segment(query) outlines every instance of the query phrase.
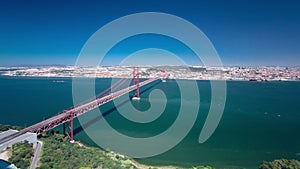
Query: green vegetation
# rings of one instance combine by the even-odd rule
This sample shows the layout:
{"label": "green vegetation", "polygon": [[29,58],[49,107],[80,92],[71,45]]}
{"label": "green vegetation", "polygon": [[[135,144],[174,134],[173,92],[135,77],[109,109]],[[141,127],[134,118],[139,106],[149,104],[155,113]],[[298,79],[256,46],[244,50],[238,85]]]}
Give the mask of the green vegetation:
{"label": "green vegetation", "polygon": [[33,144],[30,144],[27,142],[23,143],[17,143],[12,146],[12,155],[9,159],[8,161],[12,163],[19,168],[24,169],[26,169],[30,167],[31,157],[33,157]]}
{"label": "green vegetation", "polygon": [[264,162],[260,165],[259,169],[300,169],[300,162],[296,160],[289,160],[285,159],[281,159],[279,160],[275,160],[272,162]]}
{"label": "green vegetation", "polygon": [[210,166],[196,166],[198,167],[194,167],[191,169],[214,169]]}
{"label": "green vegetation", "polygon": [[[122,155],[107,151],[102,150],[98,148],[85,146],[83,144],[75,143],[70,143],[67,138],[62,135],[53,132],[49,135],[45,134],[39,139],[44,142],[42,149],[42,154],[40,159],[40,163],[38,169],[58,168],[69,169],[67,168],[84,169],[100,168],[107,169],[122,169],[127,168],[134,169],[137,163],[130,159]],[[16,166],[23,169],[29,168],[31,160],[33,156],[33,145],[26,142],[24,143],[17,143],[12,146],[12,155],[9,159],[9,162],[13,163]],[[280,159],[282,160],[276,160],[272,162],[263,162],[259,167],[259,169],[300,169],[300,161],[294,160]],[[21,127],[5,125],[0,125],[0,131],[4,131],[10,129],[14,129],[18,130],[22,129]],[[192,169],[213,169],[213,167],[207,166],[199,166],[195,167],[190,168]],[[155,169],[161,167],[149,167],[149,169]]]}
{"label": "green vegetation", "polygon": [[76,143],[70,143],[67,138],[62,135],[58,134],[52,134],[54,135],[47,136],[39,139],[44,142],[43,146],[42,155],[40,160],[41,164],[38,168],[40,169],[57,168],[103,168],[112,169],[131,168],[135,168],[131,163],[129,159],[120,155],[110,152],[103,151],[98,148],[90,147],[83,146]]}
{"label": "green vegetation", "polygon": [[18,126],[13,126],[0,124],[0,131],[5,131],[11,129],[17,130],[21,130],[23,128]]}

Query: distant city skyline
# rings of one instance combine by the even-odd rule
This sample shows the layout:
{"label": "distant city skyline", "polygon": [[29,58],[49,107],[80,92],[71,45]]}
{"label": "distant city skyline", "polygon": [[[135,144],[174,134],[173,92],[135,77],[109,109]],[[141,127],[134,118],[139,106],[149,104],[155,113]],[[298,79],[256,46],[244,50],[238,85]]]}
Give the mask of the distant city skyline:
{"label": "distant city skyline", "polygon": [[[300,81],[300,67],[291,67],[289,68],[276,66],[274,67],[249,67],[245,68],[241,67],[223,67],[195,66],[191,67],[183,66],[139,66],[139,77],[144,78],[163,77],[173,79],[181,79],[204,80],[226,80],[261,81]],[[0,75],[4,76],[43,77],[79,77],[102,78],[129,78],[132,76],[133,66],[116,66],[94,67],[62,66],[48,66],[50,67],[43,66],[38,67],[0,68]]]}
{"label": "distant city skyline", "polygon": [[[27,1],[13,0],[13,1],[0,1],[0,66],[39,65],[74,65],[82,47],[91,35],[101,27],[113,20],[126,15],[141,12],[162,12],[172,14],[185,19],[192,23],[205,33],[215,47],[224,66],[236,65],[245,66],[269,66],[273,65],[284,66],[299,66],[300,60],[300,1],[294,0],[283,0],[265,1],[253,0],[239,1],[235,0],[223,1],[169,1],[149,1],[145,0],[119,1],[114,0],[106,2],[96,1],[37,1],[31,0]],[[189,65],[201,65],[200,60],[185,46],[174,40],[165,37],[154,35],[142,35],[126,39],[115,46],[108,54],[102,65],[118,65],[126,57],[134,53],[137,54],[147,62],[159,59],[164,52],[160,54],[143,49],[154,48],[159,48],[176,54]]]}

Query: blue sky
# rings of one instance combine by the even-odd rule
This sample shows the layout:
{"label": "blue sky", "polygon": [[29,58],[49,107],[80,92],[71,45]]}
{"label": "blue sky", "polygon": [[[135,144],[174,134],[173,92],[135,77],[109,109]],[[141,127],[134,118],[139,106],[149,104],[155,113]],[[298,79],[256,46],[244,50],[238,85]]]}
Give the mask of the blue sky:
{"label": "blue sky", "polygon": [[[51,1],[12,1],[0,1],[0,66],[25,65],[48,65],[52,64],[73,65],[82,47],[92,34],[104,25],[117,18],[130,14],[140,12],[161,12],[173,14],[183,18],[194,24],[205,33],[214,45],[224,65],[270,65],[299,66],[300,60],[300,1],[296,0],[236,0],[218,1],[214,0],[206,1],[192,1],[188,0],[182,1],[121,0],[117,1],[113,0],[105,2],[99,1],[61,1],[57,0]],[[168,50],[178,43],[170,40],[159,40],[155,37],[137,37],[123,42],[123,47],[116,47],[112,54],[107,56],[105,64],[113,64],[126,54],[134,51],[133,45],[137,51],[144,47],[153,48],[157,47]],[[180,57],[189,61],[190,52],[181,44]],[[167,46],[161,42],[170,41]]]}

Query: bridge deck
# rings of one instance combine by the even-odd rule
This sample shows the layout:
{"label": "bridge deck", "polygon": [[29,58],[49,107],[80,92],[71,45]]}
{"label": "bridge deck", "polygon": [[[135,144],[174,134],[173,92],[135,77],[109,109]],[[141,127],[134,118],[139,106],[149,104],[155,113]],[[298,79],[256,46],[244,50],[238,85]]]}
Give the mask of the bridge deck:
{"label": "bridge deck", "polygon": [[[138,88],[137,85],[133,85],[128,87],[99,98],[94,99],[87,103],[77,106],[65,111],[62,113],[55,116],[49,118],[33,125],[23,129],[17,132],[4,137],[0,139],[0,145],[5,143],[28,132],[36,133],[38,135],[42,134],[42,133],[50,130],[63,123],[68,122],[74,117],[75,118],[98,107],[119,97]],[[152,78],[139,83],[140,87],[150,83],[159,79],[161,78]]]}

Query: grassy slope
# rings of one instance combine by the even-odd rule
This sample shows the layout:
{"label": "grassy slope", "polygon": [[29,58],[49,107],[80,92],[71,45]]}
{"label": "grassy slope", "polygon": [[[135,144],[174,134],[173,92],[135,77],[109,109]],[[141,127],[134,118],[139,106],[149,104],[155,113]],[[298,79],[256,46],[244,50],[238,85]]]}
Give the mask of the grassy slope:
{"label": "grassy slope", "polygon": [[[75,168],[87,169],[92,168],[115,169],[136,168],[136,166],[143,168],[152,168],[148,166],[141,165],[126,157],[110,152],[104,151],[98,148],[85,146],[81,146],[76,143],[70,143],[63,135],[55,134],[53,135],[47,135],[39,139],[44,142],[41,156],[39,169],[58,168],[60,169]],[[12,157],[8,160],[20,168],[28,168],[30,164],[30,160],[33,155],[32,144],[25,143],[25,144],[18,143],[13,145],[12,150]],[[275,169],[279,168],[286,169],[300,169],[300,162],[295,160],[290,160],[282,159],[280,160],[276,160],[272,162],[263,162],[259,168],[262,169]],[[16,129],[20,131],[21,127],[5,125],[0,125],[0,132],[10,129]],[[210,169],[213,167],[205,166],[201,166],[197,167],[192,167],[199,169]],[[170,168],[176,168],[175,166]]]}
{"label": "grassy slope", "polygon": [[19,168],[24,169],[29,168],[30,166],[31,159],[33,156],[33,145],[28,143],[17,143],[12,146],[12,156],[7,160]]}
{"label": "grassy slope", "polygon": [[112,169],[127,168],[136,168],[131,164],[130,160],[125,157],[121,159],[121,156],[92,147],[82,146],[76,143],[70,143],[67,138],[66,139],[63,135],[55,134],[54,135],[43,137],[39,139],[44,142],[42,155],[40,160],[41,164],[39,168],[72,168],[108,168]]}

